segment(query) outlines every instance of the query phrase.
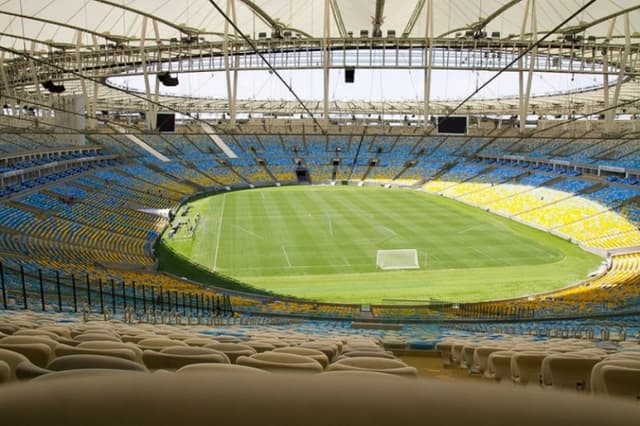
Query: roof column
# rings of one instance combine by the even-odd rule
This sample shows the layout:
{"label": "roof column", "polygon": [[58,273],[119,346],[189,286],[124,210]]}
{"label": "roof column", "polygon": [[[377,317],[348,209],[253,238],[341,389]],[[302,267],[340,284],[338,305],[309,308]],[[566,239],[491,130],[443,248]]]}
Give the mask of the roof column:
{"label": "roof column", "polygon": [[618,66],[619,70],[613,97],[612,102],[613,108],[606,113],[605,118],[605,132],[610,133],[613,129],[614,121],[616,113],[616,108],[619,98],[621,86],[625,77],[625,71],[630,54],[631,45],[630,44],[631,34],[630,36],[629,14],[627,13],[624,17],[624,22],[625,44],[624,50],[620,51],[620,58],[618,62]]}
{"label": "roof column", "polygon": [[430,97],[431,75],[433,60],[433,44],[434,36],[433,13],[433,0],[428,0],[426,11],[426,20],[425,37],[427,40],[427,47],[425,52],[424,67],[424,98],[423,111],[424,117],[423,124],[425,133],[426,132],[430,131],[428,117],[430,113]]}
{"label": "roof column", "polygon": [[329,94],[330,74],[329,76],[330,56],[329,42],[330,34],[330,0],[325,0],[324,5],[323,24],[324,22],[323,39],[323,113],[323,122],[325,126],[329,126]]}
{"label": "roof column", "polygon": [[[529,100],[531,91],[533,72],[538,50],[537,46],[534,46],[530,53],[520,58],[518,62],[519,74],[519,132],[522,133],[525,131],[526,120],[528,112]],[[527,0],[521,30],[521,39],[524,39],[526,24],[526,20],[530,17],[531,36],[530,43],[535,44],[538,39],[537,27],[536,6],[535,0]],[[528,61],[529,59],[526,86],[524,82],[524,62],[528,55]]]}

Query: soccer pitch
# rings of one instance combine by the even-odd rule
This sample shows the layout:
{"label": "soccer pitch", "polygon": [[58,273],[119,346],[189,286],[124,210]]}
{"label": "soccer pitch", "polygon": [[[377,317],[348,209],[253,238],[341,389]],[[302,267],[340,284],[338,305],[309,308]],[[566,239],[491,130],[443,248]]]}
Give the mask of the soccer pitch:
{"label": "soccer pitch", "polygon": [[[392,299],[467,301],[494,299],[526,295],[563,287],[582,280],[600,264],[600,259],[557,237],[446,198],[411,190],[347,186],[289,186],[237,191],[210,196],[187,204],[178,213],[174,222],[190,220],[192,227],[198,215],[200,220],[191,234],[186,224],[170,239],[165,232],[161,243],[171,251],[211,271],[235,278],[256,288],[279,294],[323,301],[353,303],[385,303]],[[420,269],[383,272],[375,267],[377,249],[417,249]],[[189,277],[189,268],[175,266],[170,257],[162,256],[160,269]],[[183,216],[181,212],[188,205],[190,210]]]}

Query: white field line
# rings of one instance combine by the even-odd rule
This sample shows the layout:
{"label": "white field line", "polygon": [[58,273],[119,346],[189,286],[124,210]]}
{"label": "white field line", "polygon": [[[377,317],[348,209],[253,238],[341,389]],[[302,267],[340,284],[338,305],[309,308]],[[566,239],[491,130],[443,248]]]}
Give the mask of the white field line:
{"label": "white field line", "polygon": [[282,250],[284,254],[286,262],[287,262],[289,268],[292,268],[292,266],[289,259],[288,255],[284,246],[285,245],[281,245]]}
{"label": "white field line", "polygon": [[395,236],[394,237],[398,235],[396,232],[389,228],[385,226],[381,226],[381,228],[385,230],[389,233],[393,235],[391,236]]}
{"label": "white field line", "polygon": [[474,229],[482,227],[484,225],[478,224],[480,225],[472,225],[457,232],[459,234],[466,233]]}
{"label": "white field line", "polygon": [[248,234],[257,238],[260,239],[264,240],[264,237],[249,230],[237,224],[235,224],[231,225],[243,231]]}
{"label": "white field line", "polygon": [[221,211],[218,226],[216,242],[214,262],[213,269],[214,273],[217,269],[217,263],[219,251],[219,247],[223,220],[225,202],[226,198],[226,194],[224,194],[222,200]]}
{"label": "white field line", "polygon": [[328,213],[327,215],[328,222],[329,228],[329,233],[333,238],[333,230],[331,217]]}

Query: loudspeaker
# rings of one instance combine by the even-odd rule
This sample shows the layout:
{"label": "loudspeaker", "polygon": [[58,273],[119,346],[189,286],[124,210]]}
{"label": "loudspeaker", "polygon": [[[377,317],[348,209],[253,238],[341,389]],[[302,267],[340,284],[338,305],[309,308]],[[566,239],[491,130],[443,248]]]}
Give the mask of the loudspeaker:
{"label": "loudspeaker", "polygon": [[44,82],[42,82],[42,84],[43,88],[47,89],[50,93],[61,93],[65,91],[65,86],[61,84],[59,85],[54,84],[52,80],[48,80]]}
{"label": "loudspeaker", "polygon": [[355,68],[351,67],[347,67],[346,69],[345,67],[345,83],[354,83],[355,73]]}
{"label": "loudspeaker", "polygon": [[156,129],[161,132],[175,132],[175,113],[157,113],[156,120]]}
{"label": "loudspeaker", "polygon": [[171,87],[177,86],[179,83],[178,77],[172,77],[169,72],[164,72],[157,75],[158,79],[164,86]]}

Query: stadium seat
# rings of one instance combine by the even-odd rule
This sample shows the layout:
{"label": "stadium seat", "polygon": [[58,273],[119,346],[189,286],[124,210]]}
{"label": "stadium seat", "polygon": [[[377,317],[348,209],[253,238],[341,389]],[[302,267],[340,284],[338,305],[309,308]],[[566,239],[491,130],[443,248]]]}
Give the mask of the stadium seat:
{"label": "stadium seat", "polygon": [[372,371],[410,377],[417,377],[417,370],[413,367],[411,367],[399,360],[373,357],[356,357],[354,358],[347,358],[334,362],[329,366],[328,371],[352,370],[355,371]]}
{"label": "stadium seat", "polygon": [[145,367],[136,362],[124,359],[109,356],[88,354],[70,355],[59,357],[50,362],[47,368],[53,371],[58,371],[82,369],[111,369],[120,370],[143,371],[148,371]]}
{"label": "stadium seat", "polygon": [[[0,387],[0,410],[5,418],[19,418],[22,426],[38,426],[55,419],[58,423],[73,426],[83,425],[98,412],[101,424],[139,425],[188,423],[193,424],[209,424],[214,414],[216,423],[242,426],[269,423],[283,426],[304,424],[311,426],[334,424],[364,425],[379,424],[424,424],[424,419],[453,426],[464,425],[490,417],[495,424],[519,424],[525,426],[545,424],[566,424],[568,415],[574,424],[614,424],[620,426],[635,425],[637,421],[637,406],[620,401],[590,400],[587,405],[578,395],[538,392],[518,392],[497,387],[434,381],[400,380],[373,375],[358,377],[236,374],[203,376],[188,374],[143,375],[130,373],[110,377],[98,376],[80,380],[39,380],[26,383],[18,387]],[[125,417],[121,411],[104,408],[128,406]],[[241,403],[242,410],[228,409]],[[464,410],[460,410],[460,400],[466,401]],[[33,409],[34,400],[38,402],[38,410]],[[166,392],[177,388],[180,392]],[[499,411],[499,420],[494,419]]]}
{"label": "stadium seat", "polygon": [[592,356],[586,354],[572,353],[558,353],[549,355],[543,360],[542,367],[543,383],[550,383],[554,389],[567,389],[579,391],[589,392],[591,383],[591,373],[592,369],[601,359],[600,357]]}
{"label": "stadium seat", "polygon": [[4,349],[19,353],[28,358],[30,362],[39,367],[46,367],[54,356],[51,347],[45,344],[36,342],[34,343],[28,343],[16,344],[0,342],[0,349]]}
{"label": "stadium seat", "polygon": [[256,353],[255,349],[249,345],[237,343],[212,343],[203,347],[216,350],[225,354],[229,359],[231,363],[235,363],[239,356],[250,356]]}
{"label": "stadium seat", "polygon": [[528,350],[528,351],[515,352],[511,357],[511,375],[513,382],[522,385],[529,385],[540,386],[542,383],[542,364],[544,360],[548,355],[548,352]]}
{"label": "stadium seat", "polygon": [[229,363],[229,358],[223,353],[212,349],[184,347],[179,346],[177,347],[167,347],[158,352],[153,350],[145,350],[143,353],[143,359],[144,363],[148,369],[153,370],[159,369],[176,370],[190,364],[213,363]]}
{"label": "stadium seat", "polygon": [[78,343],[77,348],[82,349],[110,350],[114,349],[119,350],[125,350],[133,352],[135,356],[136,361],[142,362],[142,350],[137,345],[130,343],[119,342],[111,341],[90,341],[86,342]]}
{"label": "stadium seat", "polygon": [[310,348],[304,348],[296,346],[289,347],[277,348],[270,352],[279,353],[286,353],[299,355],[307,357],[316,361],[320,363],[324,369],[329,363],[327,356],[322,352],[318,350]]}
{"label": "stadium seat", "polygon": [[0,384],[10,381],[12,377],[12,373],[10,365],[5,361],[1,360],[0,361]]}
{"label": "stadium seat", "polygon": [[132,348],[116,347],[101,348],[91,347],[71,346],[60,344],[55,348],[55,356],[60,357],[68,355],[92,354],[97,355],[110,356],[137,362],[139,362],[139,356]]}
{"label": "stadium seat", "polygon": [[222,364],[203,363],[205,364],[190,364],[180,368],[175,372],[182,374],[195,374],[199,376],[209,374],[214,376],[222,374],[271,374],[268,370],[242,365],[220,363]]}
{"label": "stadium seat", "polygon": [[239,356],[236,361],[237,364],[266,370],[275,372],[290,371],[313,373],[323,372],[323,367],[319,362],[310,357],[296,354],[279,352],[263,352],[254,354],[250,356]]}
{"label": "stadium seat", "polygon": [[124,376],[131,377],[132,374],[138,374],[142,375],[147,373],[143,372],[137,372],[128,370],[100,368],[83,368],[81,369],[74,369],[58,371],[53,371],[37,376],[32,379],[33,382],[47,382],[60,380],[73,381],[78,379],[85,380],[90,380],[97,377],[101,377],[112,378],[120,376]]}
{"label": "stadium seat", "polygon": [[604,365],[600,372],[602,382],[606,390],[606,394],[610,396],[622,397],[629,398],[636,402],[640,399],[640,364],[633,367],[624,366],[617,364]]}
{"label": "stadium seat", "polygon": [[494,380],[501,383],[511,383],[511,358],[515,352],[513,351],[503,351],[496,351],[489,354],[487,362],[487,368],[484,373],[483,377],[490,380]]}
{"label": "stadium seat", "polygon": [[[594,365],[591,374],[591,391],[596,394],[605,394],[625,396],[630,396],[636,398],[640,395],[640,377],[636,371],[640,371],[640,356],[638,359],[618,357],[610,357],[603,360]],[[611,370],[620,367],[623,374],[612,372],[605,373],[605,367],[612,367]],[[612,385],[612,391],[608,390],[610,382]]]}

